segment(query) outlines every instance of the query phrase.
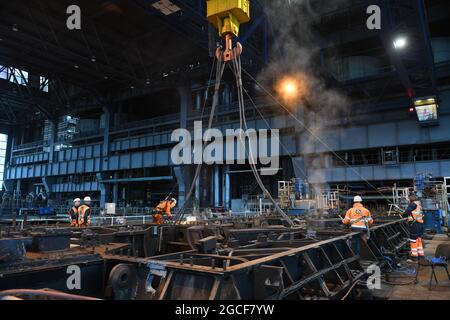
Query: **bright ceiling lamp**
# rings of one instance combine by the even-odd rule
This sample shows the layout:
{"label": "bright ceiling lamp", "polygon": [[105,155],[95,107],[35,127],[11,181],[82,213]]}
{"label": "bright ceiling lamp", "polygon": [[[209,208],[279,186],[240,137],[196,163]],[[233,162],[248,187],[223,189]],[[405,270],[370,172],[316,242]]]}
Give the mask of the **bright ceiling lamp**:
{"label": "bright ceiling lamp", "polygon": [[394,48],[398,50],[402,49],[407,46],[408,42],[406,37],[401,36],[401,37],[396,38],[393,42]]}

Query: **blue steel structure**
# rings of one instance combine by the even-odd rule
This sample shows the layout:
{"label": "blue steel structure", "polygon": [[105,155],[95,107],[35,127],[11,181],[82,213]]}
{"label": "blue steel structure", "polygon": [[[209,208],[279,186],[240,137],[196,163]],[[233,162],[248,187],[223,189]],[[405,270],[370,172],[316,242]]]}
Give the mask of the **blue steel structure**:
{"label": "blue steel structure", "polygon": [[[324,41],[320,50],[328,81],[353,97],[339,118],[321,119],[319,136],[326,145],[313,138],[281,108],[246,79],[246,86],[251,93],[257,109],[248,100],[248,126],[257,129],[280,128],[282,144],[279,175],[263,180],[275,192],[276,180],[287,180],[293,177],[306,178],[312,183],[367,188],[367,181],[374,185],[410,184],[416,173],[428,171],[436,178],[450,176],[450,92],[445,85],[450,77],[450,56],[443,60],[446,51],[441,42],[436,42],[430,26],[442,20],[439,13],[441,7],[448,8],[446,3],[438,1],[426,9],[421,1],[392,0],[380,2],[386,27],[379,31],[367,32],[364,19],[353,25],[327,25],[327,21],[356,12],[364,17],[365,9],[371,1],[356,1],[354,5],[324,14],[317,28],[331,41]],[[170,153],[175,143],[169,138],[174,129],[191,128],[195,120],[206,122],[208,111],[209,70],[202,72],[191,66],[184,72],[171,74],[172,69],[164,73],[163,79],[150,78],[155,87],[148,88],[143,70],[152,66],[161,74],[157,61],[147,65],[133,55],[127,60],[118,60],[106,70],[119,69],[114,77],[118,79],[113,89],[109,89],[103,72],[86,98],[69,101],[72,108],[58,110],[58,116],[72,113],[84,124],[68,140],[61,136],[58,127],[62,123],[58,117],[39,112],[40,130],[33,123],[26,127],[15,126],[8,108],[23,108],[27,105],[14,94],[10,83],[0,78],[0,104],[8,106],[1,110],[6,113],[4,131],[9,133],[9,148],[4,188],[12,195],[45,190],[55,202],[62,203],[76,195],[90,194],[98,203],[115,202],[125,205],[140,206],[149,205],[171,194],[183,201],[184,194],[191,181],[193,167],[176,166],[171,162]],[[171,1],[182,10],[166,16],[151,6],[156,1],[135,0],[130,2],[142,15],[142,21],[158,19],[158,29],[145,42],[163,45],[166,34],[173,32],[185,40],[171,45],[183,47],[188,43],[196,48],[182,53],[185,63],[194,63],[198,58],[190,52],[208,52],[215,47],[217,38],[204,19],[204,0]],[[249,179],[250,171],[232,164],[206,166],[197,184],[195,198],[200,207],[217,206],[231,207],[233,200],[242,197],[243,187],[258,192]],[[261,69],[269,59],[270,39],[277,34],[271,31],[270,20],[259,1],[253,1],[252,23],[244,26],[239,40],[244,44],[244,67],[252,72]],[[238,127],[238,109],[233,97],[234,83],[225,79],[222,89],[214,127],[222,131]],[[439,100],[439,121],[436,126],[422,127],[410,110],[412,98],[434,94]],[[132,100],[147,96],[153,97],[159,92],[175,97],[169,104],[152,97],[146,119],[132,118],[134,108],[144,102]],[[392,50],[392,38],[399,31],[410,38],[411,47],[402,52]],[[343,54],[337,57],[340,68],[336,71],[329,67],[330,52],[337,46]],[[68,72],[64,76],[81,87],[80,76]],[[107,56],[113,56],[116,47],[111,43],[103,46]],[[59,81],[49,90],[60,93],[65,86]],[[350,50],[355,43],[368,50]],[[10,36],[11,32],[0,24],[0,31]],[[133,69],[126,78],[122,68]],[[63,105],[65,94],[72,91],[61,94],[59,106]],[[203,66],[210,61],[203,57],[199,64]],[[27,63],[18,64],[24,69],[33,63]],[[50,124],[43,124],[44,118],[51,118]],[[31,96],[32,90],[24,92],[23,96]],[[8,61],[0,56],[0,65]],[[49,95],[43,94],[39,102]]]}

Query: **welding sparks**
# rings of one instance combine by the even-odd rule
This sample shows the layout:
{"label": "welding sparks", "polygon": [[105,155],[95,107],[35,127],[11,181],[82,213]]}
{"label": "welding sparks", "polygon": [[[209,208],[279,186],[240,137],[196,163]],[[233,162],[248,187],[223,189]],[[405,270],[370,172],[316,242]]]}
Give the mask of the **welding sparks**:
{"label": "welding sparks", "polygon": [[283,76],[277,83],[275,88],[278,95],[283,102],[289,105],[292,105],[298,103],[300,99],[304,96],[305,92],[305,88],[304,81],[300,77],[296,76]]}

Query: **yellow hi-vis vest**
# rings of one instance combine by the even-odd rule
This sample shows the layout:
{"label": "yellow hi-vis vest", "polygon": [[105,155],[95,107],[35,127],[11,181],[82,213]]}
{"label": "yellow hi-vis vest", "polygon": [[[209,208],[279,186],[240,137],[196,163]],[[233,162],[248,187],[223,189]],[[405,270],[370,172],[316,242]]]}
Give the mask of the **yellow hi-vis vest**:
{"label": "yellow hi-vis vest", "polygon": [[414,201],[414,202],[416,205],[416,209],[412,211],[411,215],[409,216],[408,217],[408,221],[412,222],[415,221],[419,223],[424,223],[423,217],[423,213],[421,203],[420,201]]}
{"label": "yellow hi-vis vest", "polygon": [[[90,207],[86,205],[81,205],[79,208],[79,222],[80,226],[82,224],[89,225],[90,223],[90,216],[91,212],[90,211]],[[87,215],[86,213],[87,211]]]}

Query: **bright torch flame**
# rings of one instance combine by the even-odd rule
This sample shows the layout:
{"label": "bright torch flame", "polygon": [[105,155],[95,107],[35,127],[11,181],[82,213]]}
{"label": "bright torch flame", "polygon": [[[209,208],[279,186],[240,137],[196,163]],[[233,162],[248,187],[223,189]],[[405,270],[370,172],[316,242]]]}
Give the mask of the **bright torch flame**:
{"label": "bright torch flame", "polygon": [[294,76],[285,76],[280,79],[277,83],[275,88],[277,93],[279,97],[285,104],[289,105],[293,105],[299,102],[305,94],[305,83],[301,77]]}

